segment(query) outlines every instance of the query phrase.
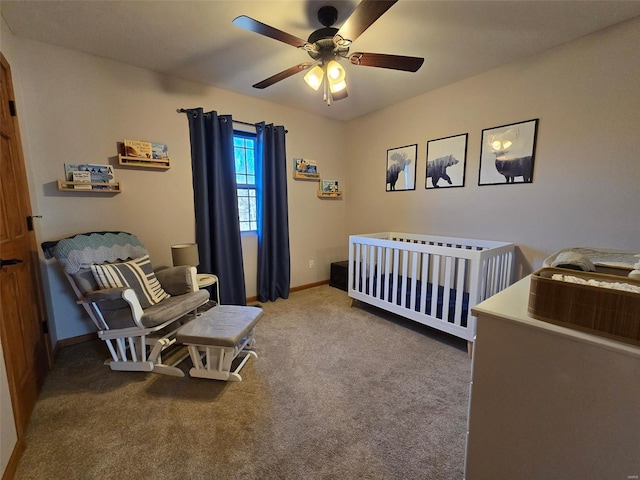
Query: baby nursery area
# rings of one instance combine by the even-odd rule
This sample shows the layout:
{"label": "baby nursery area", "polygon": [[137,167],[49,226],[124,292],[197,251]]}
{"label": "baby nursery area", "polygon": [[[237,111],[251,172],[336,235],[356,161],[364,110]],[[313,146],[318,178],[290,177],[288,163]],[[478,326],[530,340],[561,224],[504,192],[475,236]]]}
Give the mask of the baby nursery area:
{"label": "baby nursery area", "polygon": [[0,3],[3,124],[0,361],[0,468],[5,478],[119,478],[422,478],[432,480],[637,478],[640,473],[637,436],[640,363],[640,109],[640,2],[610,1],[569,2],[307,1],[29,2],[4,0]]}
{"label": "baby nursery area", "polygon": [[471,308],[510,285],[513,279],[514,245],[508,243],[390,232],[350,237],[348,290],[350,297],[467,340],[470,358],[472,351],[472,343],[476,334],[476,320],[469,314]]}

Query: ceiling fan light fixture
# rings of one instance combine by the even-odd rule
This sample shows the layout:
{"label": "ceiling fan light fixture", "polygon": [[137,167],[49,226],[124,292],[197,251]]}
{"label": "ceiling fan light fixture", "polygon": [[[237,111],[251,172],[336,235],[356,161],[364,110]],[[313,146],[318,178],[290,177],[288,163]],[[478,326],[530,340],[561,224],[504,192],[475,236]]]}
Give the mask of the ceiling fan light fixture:
{"label": "ceiling fan light fixture", "polygon": [[340,63],[335,60],[330,60],[327,64],[327,75],[330,81],[337,83],[344,81],[346,74],[345,70]]}
{"label": "ceiling fan light fixture", "polygon": [[330,90],[332,94],[339,92],[343,90],[347,87],[345,80],[343,80],[339,82],[334,82],[330,81],[329,83],[330,87]]}
{"label": "ceiling fan light fixture", "polygon": [[351,64],[411,72],[417,72],[424,62],[424,58],[376,53],[357,52],[349,55],[349,46],[398,0],[361,0],[357,6],[339,28],[333,26],[337,20],[337,8],[332,6],[321,7],[318,11],[318,19],[323,27],[312,32],[306,40],[282,31],[244,15],[235,18],[232,23],[241,28],[287,44],[306,51],[312,60],[289,68],[253,85],[254,88],[263,89],[304,70],[310,69],[304,76],[305,83],[316,91],[323,87],[323,99],[329,107],[332,101],[348,97],[345,70],[338,60],[346,58]]}
{"label": "ceiling fan light fixture", "polygon": [[315,90],[319,89],[322,83],[324,75],[324,70],[319,66],[317,65],[307,72],[304,77],[305,82],[312,88]]}

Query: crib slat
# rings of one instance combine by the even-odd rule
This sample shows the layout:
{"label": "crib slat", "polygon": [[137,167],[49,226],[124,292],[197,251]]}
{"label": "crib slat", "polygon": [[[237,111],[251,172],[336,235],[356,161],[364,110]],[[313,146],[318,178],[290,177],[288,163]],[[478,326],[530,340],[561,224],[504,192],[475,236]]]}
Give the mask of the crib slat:
{"label": "crib slat", "polygon": [[361,292],[362,290],[362,283],[360,279],[360,259],[361,245],[362,244],[358,243],[354,245],[355,251],[354,259],[352,268],[354,273],[353,286],[354,290]]}
{"label": "crib slat", "polygon": [[374,289],[375,285],[374,281],[375,277],[375,263],[374,258],[375,250],[377,247],[373,245],[369,247],[369,259],[367,267],[369,273],[368,278],[369,276],[369,294],[374,296]]}
{"label": "crib slat", "polygon": [[377,251],[376,277],[377,294],[377,298],[383,298],[384,293],[384,289],[381,280],[382,276],[381,275],[383,255],[383,248],[378,246]]}
{"label": "crib slat", "polygon": [[366,281],[367,280],[366,275],[366,261],[369,245],[363,245],[362,248],[361,269],[360,276],[362,280],[363,287],[362,287],[365,294],[369,294],[369,287]]}
{"label": "crib slat", "polygon": [[434,255],[432,264],[433,266],[431,280],[432,287],[431,300],[431,308],[429,314],[434,317],[437,317],[437,299],[439,282],[440,274],[440,255]]}
{"label": "crib slat", "polygon": [[445,270],[444,287],[442,307],[442,318],[444,321],[448,321],[449,305],[450,296],[450,292],[452,285],[452,257],[447,256],[445,259]]}
{"label": "crib slat", "polygon": [[392,303],[397,304],[398,275],[399,263],[399,249],[393,249],[393,257],[392,270],[393,274],[392,285]]}
{"label": "crib slat", "polygon": [[465,278],[467,262],[465,259],[459,258],[457,261],[458,265],[457,272],[456,295],[456,299],[454,317],[454,323],[459,326],[463,325],[462,324],[463,302],[465,282]]}
{"label": "crib slat", "polygon": [[429,261],[430,255],[427,253],[423,253],[422,256],[421,293],[420,291],[420,313],[426,313],[427,295],[427,287],[429,280]]}
{"label": "crib slat", "polygon": [[412,262],[411,275],[412,281],[411,279],[410,294],[410,304],[409,308],[412,310],[415,310],[416,298],[416,286],[418,278],[417,274],[418,266],[419,252],[411,252]]}
{"label": "crib slat", "polygon": [[391,270],[392,248],[386,247],[385,250],[385,268],[384,277],[385,281],[382,289],[383,291],[383,300],[389,301],[389,287],[391,280],[389,273]]}
{"label": "crib slat", "polygon": [[406,307],[406,297],[407,283],[408,261],[409,253],[406,251],[402,251],[402,268],[400,300],[400,305]]}

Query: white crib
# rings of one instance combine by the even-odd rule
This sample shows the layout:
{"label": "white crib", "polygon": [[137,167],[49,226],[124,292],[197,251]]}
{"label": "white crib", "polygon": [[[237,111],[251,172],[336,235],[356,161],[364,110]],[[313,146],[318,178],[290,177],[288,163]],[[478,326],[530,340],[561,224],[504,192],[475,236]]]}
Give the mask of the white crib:
{"label": "white crib", "polygon": [[470,354],[476,331],[476,318],[471,315],[470,308],[512,284],[514,265],[514,243],[391,232],[349,236],[349,259],[348,294],[352,298],[391,312],[467,340]]}

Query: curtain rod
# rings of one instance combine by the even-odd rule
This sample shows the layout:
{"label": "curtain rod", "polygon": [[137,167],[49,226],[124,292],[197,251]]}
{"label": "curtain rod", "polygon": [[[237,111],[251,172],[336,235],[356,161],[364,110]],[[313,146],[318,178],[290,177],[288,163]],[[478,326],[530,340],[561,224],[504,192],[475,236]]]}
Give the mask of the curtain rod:
{"label": "curtain rod", "polygon": [[[253,127],[255,127],[255,123],[251,123],[238,120],[232,119],[233,123],[236,123],[245,125]],[[177,113],[187,113],[191,110],[187,109],[182,108],[178,109],[177,108]]]}
{"label": "curtain rod", "polygon": [[[251,123],[238,120],[232,119],[232,122],[248,126],[255,127],[256,125],[255,123]],[[181,109],[177,109],[177,113],[189,113],[190,109],[189,109],[179,108]],[[285,129],[285,133],[288,133],[288,130]]]}

